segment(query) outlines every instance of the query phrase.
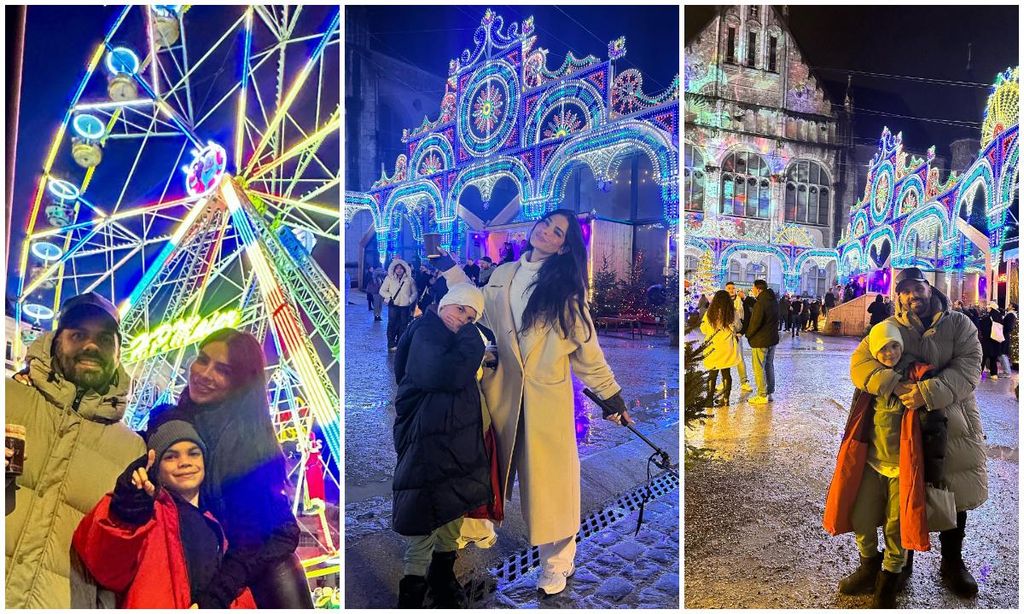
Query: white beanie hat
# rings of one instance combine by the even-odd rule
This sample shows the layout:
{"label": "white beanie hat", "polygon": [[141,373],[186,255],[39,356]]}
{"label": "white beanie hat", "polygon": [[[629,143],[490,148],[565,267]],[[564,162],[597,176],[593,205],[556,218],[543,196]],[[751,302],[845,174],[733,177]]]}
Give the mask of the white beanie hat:
{"label": "white beanie hat", "polygon": [[471,283],[457,283],[449,287],[448,291],[440,300],[438,306],[439,310],[447,305],[459,305],[471,307],[476,311],[476,317],[473,322],[477,322],[482,315],[484,310],[484,297],[482,292],[478,287]]}
{"label": "white beanie hat", "polygon": [[881,349],[891,341],[897,341],[902,348],[904,345],[899,327],[891,321],[887,320],[874,325],[871,329],[868,336],[869,347],[872,357],[876,356]]}

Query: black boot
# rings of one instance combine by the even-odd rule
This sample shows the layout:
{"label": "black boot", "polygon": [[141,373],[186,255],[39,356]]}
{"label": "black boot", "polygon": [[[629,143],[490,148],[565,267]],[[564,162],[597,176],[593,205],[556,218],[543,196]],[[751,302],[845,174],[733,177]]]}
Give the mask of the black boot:
{"label": "black boot", "polygon": [[458,554],[454,552],[433,552],[432,560],[428,570],[427,579],[435,608],[456,609],[462,609],[466,607],[466,598],[462,586],[458,581],[454,572],[454,565]]}
{"label": "black boot", "polygon": [[876,579],[871,606],[874,609],[892,609],[896,607],[896,598],[898,591],[898,585],[901,574],[887,571],[883,569],[880,570]]}
{"label": "black boot", "polygon": [[881,567],[883,554],[878,552],[875,556],[868,558],[860,557],[860,564],[856,570],[841,580],[839,584],[839,590],[841,594],[852,595],[863,594],[869,592],[874,589],[876,577]]}
{"label": "black boot", "polygon": [[899,575],[899,579],[897,583],[897,594],[903,591],[909,581],[912,572],[914,552],[913,550],[906,550],[906,558],[904,566]]}
{"label": "black boot", "polygon": [[967,598],[976,596],[978,592],[978,585],[971,573],[967,570],[962,558],[962,548],[966,522],[966,511],[957,513],[957,527],[949,530],[940,532],[941,554],[940,574],[944,584],[956,595]]}
{"label": "black boot", "polygon": [[426,579],[422,576],[405,575],[400,581],[399,592],[398,608],[403,609],[422,609],[424,606],[424,601],[428,586]]}

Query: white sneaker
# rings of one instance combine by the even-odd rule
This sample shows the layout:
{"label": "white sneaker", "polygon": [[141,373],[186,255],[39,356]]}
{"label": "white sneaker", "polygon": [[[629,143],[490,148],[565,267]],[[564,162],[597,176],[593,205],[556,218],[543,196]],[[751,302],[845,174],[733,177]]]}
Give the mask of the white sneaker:
{"label": "white sneaker", "polygon": [[750,398],[748,402],[753,405],[761,405],[769,403],[769,398],[765,396],[758,395]]}
{"label": "white sneaker", "polygon": [[993,381],[997,381],[999,379],[998,375],[992,375],[990,379]]}
{"label": "white sneaker", "polygon": [[744,382],[741,386],[741,391],[746,392],[751,392],[753,391],[753,387],[748,383]]}
{"label": "white sneaker", "polygon": [[537,585],[537,589],[549,596],[559,594],[566,588],[567,578],[571,577],[575,572],[575,565],[571,564],[570,569],[562,572],[556,571],[542,570],[538,578]]}
{"label": "white sneaker", "polygon": [[767,401],[769,402],[773,402],[774,400],[773,396],[774,395],[771,394],[767,395]]}

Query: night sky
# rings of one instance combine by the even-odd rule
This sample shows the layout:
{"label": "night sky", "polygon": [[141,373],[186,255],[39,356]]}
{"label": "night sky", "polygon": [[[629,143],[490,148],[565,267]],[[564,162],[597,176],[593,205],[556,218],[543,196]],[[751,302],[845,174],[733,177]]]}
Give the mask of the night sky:
{"label": "night sky", "polygon": [[[678,72],[678,6],[489,6],[505,20],[505,29],[512,22],[520,22],[533,14],[538,46],[549,50],[548,68],[556,70],[570,49],[579,58],[592,54],[602,60],[608,59],[607,44],[624,34],[628,51],[624,59],[616,61],[619,71],[635,67],[643,73],[645,93],[656,94],[664,90]],[[406,61],[443,78],[447,76],[449,60],[460,56],[464,49],[472,47],[473,35],[487,7],[482,6],[452,6],[348,7],[349,15],[362,21],[374,35],[371,44],[380,52]],[[434,108],[428,115],[435,119],[445,83],[439,82],[433,96]]]}
{"label": "night sky", "polygon": [[[790,29],[806,60],[814,68],[834,103],[841,104],[846,90],[846,74],[848,70],[980,83],[983,87],[963,87],[906,80],[853,75],[852,88],[855,110],[854,131],[858,144],[876,143],[884,125],[904,133],[904,145],[919,153],[936,144],[938,155],[948,155],[948,142],[963,137],[978,138],[985,100],[997,73],[1019,62],[1019,8],[1015,6],[789,6]],[[685,40],[689,41],[715,16],[714,6],[686,6],[684,13]],[[973,126],[958,126],[870,114],[866,109],[916,117],[970,122]],[[971,70],[967,70],[968,44],[973,44]]]}

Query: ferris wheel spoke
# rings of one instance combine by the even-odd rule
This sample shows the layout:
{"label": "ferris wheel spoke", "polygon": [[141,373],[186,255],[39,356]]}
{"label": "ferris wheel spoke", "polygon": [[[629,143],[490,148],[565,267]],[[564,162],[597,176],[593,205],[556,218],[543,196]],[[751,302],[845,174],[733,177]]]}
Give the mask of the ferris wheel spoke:
{"label": "ferris wheel spoke", "polygon": [[274,116],[269,123],[247,164],[244,174],[249,174],[263,156],[263,151],[269,143],[271,137],[277,130],[312,70],[322,59],[323,53],[330,41],[338,35],[338,26],[340,22],[340,9],[334,16],[310,57],[300,70],[295,79],[290,86],[287,94],[277,108]]}
{"label": "ferris wheel spoke", "polygon": [[[248,180],[256,179],[277,168],[293,158],[299,156],[305,156],[318,149],[326,138],[340,129],[340,108],[323,126],[298,143],[292,146],[279,157],[260,166],[246,176]],[[300,173],[297,178],[301,177]]]}

